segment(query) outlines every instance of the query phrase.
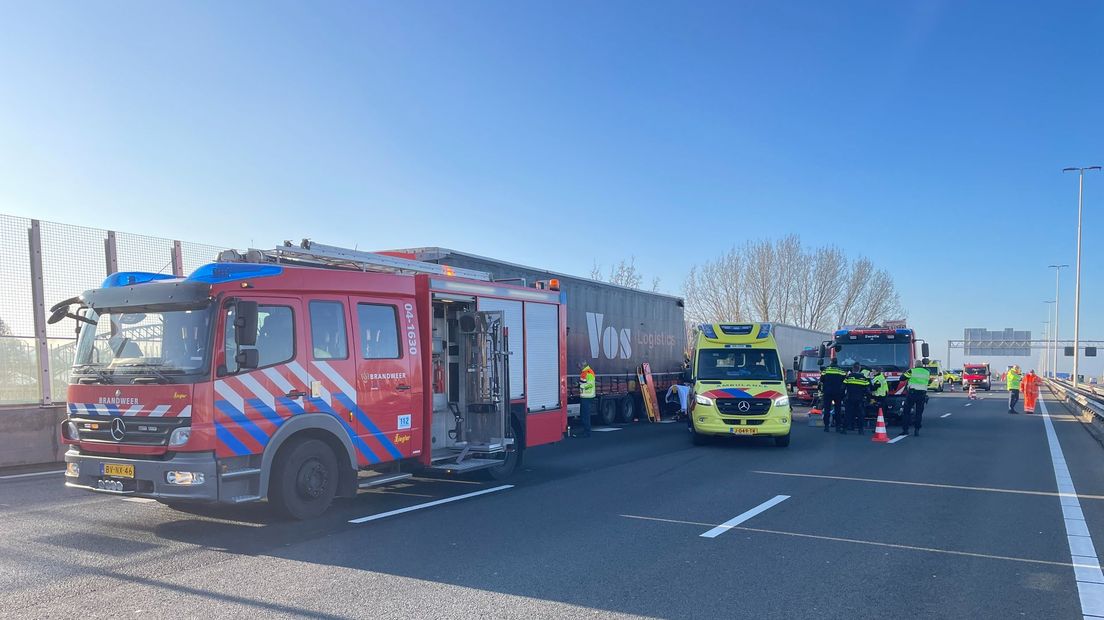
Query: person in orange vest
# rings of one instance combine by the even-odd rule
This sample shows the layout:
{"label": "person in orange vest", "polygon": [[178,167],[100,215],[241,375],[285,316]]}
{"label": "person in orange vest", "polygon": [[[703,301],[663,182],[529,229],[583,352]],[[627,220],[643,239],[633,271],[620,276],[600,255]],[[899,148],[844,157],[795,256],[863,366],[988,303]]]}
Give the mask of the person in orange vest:
{"label": "person in orange vest", "polygon": [[1040,380],[1033,369],[1023,377],[1021,384],[1021,388],[1024,398],[1024,408],[1026,413],[1034,413],[1035,405],[1038,396],[1040,384]]}

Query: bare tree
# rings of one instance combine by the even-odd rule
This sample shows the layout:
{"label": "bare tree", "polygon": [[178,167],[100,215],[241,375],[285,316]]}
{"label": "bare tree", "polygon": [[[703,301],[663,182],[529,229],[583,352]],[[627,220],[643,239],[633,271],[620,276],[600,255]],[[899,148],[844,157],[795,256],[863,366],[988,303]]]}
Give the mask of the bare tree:
{"label": "bare tree", "polygon": [[590,274],[590,279],[601,281],[602,279],[602,272],[601,267],[597,260],[594,260]]}
{"label": "bare tree", "polygon": [[744,300],[741,277],[744,272],[742,254],[734,247],[727,253],[714,261],[693,267],[688,274],[683,287],[688,320],[695,324],[723,321],[742,321],[747,314]]}
{"label": "bare tree", "polygon": [[627,287],[639,289],[641,286],[643,278],[638,272],[635,266],[635,256],[631,256],[629,260],[622,259],[616,266],[610,268],[608,279],[609,283]]}
{"label": "bare tree", "polygon": [[817,330],[828,330],[846,324],[869,324],[905,315],[892,279],[886,270],[878,270],[868,258],[860,257],[849,261],[840,248],[830,245],[807,250],[796,235],[791,235],[775,241],[762,240],[746,243],[715,260],[691,269],[684,284],[687,319],[694,323],[721,321],[758,320],[782,322]]}

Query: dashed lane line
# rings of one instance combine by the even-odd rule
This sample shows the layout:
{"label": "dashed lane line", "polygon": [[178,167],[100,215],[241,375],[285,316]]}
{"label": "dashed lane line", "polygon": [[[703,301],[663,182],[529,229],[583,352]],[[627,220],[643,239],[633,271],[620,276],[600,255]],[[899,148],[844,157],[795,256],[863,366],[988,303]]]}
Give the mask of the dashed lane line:
{"label": "dashed lane line", "polygon": [[[933,553],[1036,564],[1052,566],[1069,567],[1076,569],[1090,566],[1076,562],[1066,562],[971,552],[953,550],[902,544],[837,537],[742,526],[735,526],[729,529],[735,530],[838,542]],[[625,514],[620,517],[637,520],[709,527],[714,524],[702,522]]]}
{"label": "dashed lane line", "polygon": [[760,470],[752,470],[752,473],[777,476],[798,477],[861,482],[948,489],[1029,495],[1053,497],[1060,497],[1064,499],[1104,500],[1104,495],[1079,495],[1063,492],[1041,491],[969,486],[881,479],[876,479],[853,477]]}
{"label": "dashed lane line", "polygon": [[359,524],[402,514],[474,497],[509,489],[514,487],[514,485],[504,485],[496,487],[490,488],[474,492],[437,500],[373,515],[350,520],[349,523],[355,524]]}
{"label": "dashed lane line", "polygon": [[1061,503],[1068,544],[1073,562],[1078,565],[1074,568],[1082,613],[1086,616],[1104,616],[1104,574],[1101,570],[1098,556],[1085,520],[1074,485],[1044,399],[1039,398],[1040,404],[1057,487],[1062,497]]}
{"label": "dashed lane line", "polygon": [[742,523],[764,512],[774,506],[790,498],[790,496],[784,495],[778,495],[771,499],[701,534],[700,537],[711,538],[715,538]]}
{"label": "dashed lane line", "polygon": [[592,431],[595,432],[611,432],[620,431],[624,429],[621,427],[601,427],[597,428],[593,428]]}
{"label": "dashed lane line", "polygon": [[944,414],[943,414],[939,417],[942,418],[946,418],[952,415],[953,414],[949,412]]}
{"label": "dashed lane line", "polygon": [[896,437],[888,441],[889,444],[892,444],[907,438],[907,435],[903,434],[901,434]]}

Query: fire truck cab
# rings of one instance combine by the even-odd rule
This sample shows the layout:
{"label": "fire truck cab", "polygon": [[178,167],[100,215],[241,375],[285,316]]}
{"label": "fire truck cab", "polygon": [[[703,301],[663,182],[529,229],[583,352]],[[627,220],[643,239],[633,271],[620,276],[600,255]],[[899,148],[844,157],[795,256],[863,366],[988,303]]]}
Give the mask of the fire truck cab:
{"label": "fire truck cab", "polygon": [[[484,470],[498,479],[514,472],[526,447],[559,441],[566,426],[565,300],[559,292],[494,283],[488,274],[304,242],[270,251],[228,252],[183,279],[148,273],[114,273],[99,287],[55,306],[52,321],[73,317],[80,329],[68,394],[68,416],[60,431],[66,445],[66,485],[98,492],[152,498],[165,502],[217,502],[234,504],[265,499],[295,519],[322,514],[335,496],[353,496],[359,489],[407,477],[422,467],[457,473]],[[523,326],[510,333],[507,323]]]}
{"label": "fire truck cab", "polygon": [[921,342],[922,358],[927,358],[929,350],[928,343],[918,340],[913,329],[905,327],[888,327],[874,325],[869,327],[846,327],[835,332],[829,350],[822,346],[821,356],[829,355],[838,361],[841,368],[848,370],[857,361],[863,369],[881,370],[888,382],[889,394],[884,400],[884,412],[887,419],[899,420],[907,391],[907,382],[903,380],[903,373],[914,366],[917,360],[915,343]]}

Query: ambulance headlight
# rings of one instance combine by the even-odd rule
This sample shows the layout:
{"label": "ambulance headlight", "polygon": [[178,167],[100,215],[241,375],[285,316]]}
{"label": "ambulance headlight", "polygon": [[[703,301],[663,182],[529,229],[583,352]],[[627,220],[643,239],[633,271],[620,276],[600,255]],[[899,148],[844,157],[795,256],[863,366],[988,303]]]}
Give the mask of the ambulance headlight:
{"label": "ambulance headlight", "polygon": [[784,395],[774,399],[774,406],[783,407],[789,406],[789,400],[788,396]]}
{"label": "ambulance headlight", "polygon": [[702,395],[695,395],[695,400],[696,404],[706,406],[713,406],[714,404],[713,399],[706,397]]}
{"label": "ambulance headlight", "polygon": [[169,443],[170,448],[184,445],[189,441],[191,429],[190,427],[176,428],[170,436]]}

